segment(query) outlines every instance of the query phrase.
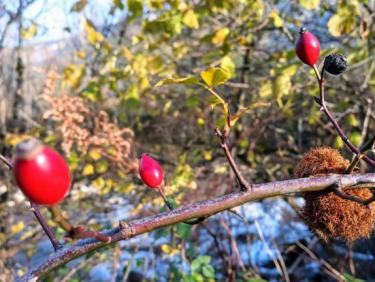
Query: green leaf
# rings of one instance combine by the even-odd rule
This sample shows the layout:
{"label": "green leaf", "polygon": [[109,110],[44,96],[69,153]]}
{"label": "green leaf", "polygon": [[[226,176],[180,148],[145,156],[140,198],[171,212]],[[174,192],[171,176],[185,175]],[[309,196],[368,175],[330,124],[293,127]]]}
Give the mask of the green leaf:
{"label": "green leaf", "polygon": [[300,5],[304,7],[305,9],[312,10],[318,8],[320,3],[320,0],[299,0]]}
{"label": "green leaf", "polygon": [[350,133],[348,137],[352,143],[356,146],[359,146],[361,144],[362,138],[360,133],[358,132],[354,132]]}
{"label": "green leaf", "polygon": [[211,261],[211,257],[209,256],[199,256],[195,259],[194,259],[191,265],[192,272],[199,272],[199,271],[203,265],[209,265]]}
{"label": "green leaf", "polygon": [[155,85],[155,87],[159,87],[164,85],[175,84],[197,84],[199,83],[198,79],[194,76],[188,76],[190,77],[178,78],[167,78],[160,81]]}
{"label": "green leaf", "polygon": [[73,5],[70,10],[70,12],[81,12],[85,7],[88,4],[88,0],[80,0],[73,4]]}
{"label": "green leaf", "polygon": [[214,278],[215,273],[214,269],[211,265],[207,264],[202,267],[202,274],[207,278]]}
{"label": "green leaf", "polygon": [[127,0],[127,2],[128,8],[131,14],[131,18],[133,19],[138,17],[142,15],[143,11],[143,5],[142,0]]}
{"label": "green leaf", "polygon": [[112,1],[115,6],[121,10],[125,9],[124,8],[124,5],[121,0],[114,0]]}
{"label": "green leaf", "polygon": [[191,237],[192,229],[191,225],[183,223],[179,223],[178,225],[177,223],[176,230],[177,234],[179,235],[181,239],[186,240],[190,238]]}
{"label": "green leaf", "polygon": [[226,71],[221,68],[213,67],[215,68],[210,68],[201,72],[200,74],[203,80],[208,86],[212,87],[217,86],[223,84],[229,79],[229,75]]}

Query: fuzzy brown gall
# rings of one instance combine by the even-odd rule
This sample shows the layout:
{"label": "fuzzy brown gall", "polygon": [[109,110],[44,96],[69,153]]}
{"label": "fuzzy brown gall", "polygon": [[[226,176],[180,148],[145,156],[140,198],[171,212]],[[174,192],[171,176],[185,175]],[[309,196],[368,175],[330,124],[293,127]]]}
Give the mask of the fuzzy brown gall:
{"label": "fuzzy brown gall", "polygon": [[[335,238],[342,239],[348,242],[352,242],[362,238],[369,238],[374,228],[375,220],[375,207],[373,203],[368,207],[355,202],[343,199],[331,192],[324,191],[304,193],[305,204],[302,214],[303,219],[310,229],[325,241],[329,238]],[[295,168],[295,177],[303,177],[324,175],[329,173],[344,174],[350,162],[344,158],[337,150],[323,147],[310,150],[303,157]],[[358,189],[348,190],[344,193],[366,199],[373,195],[369,189]]]}

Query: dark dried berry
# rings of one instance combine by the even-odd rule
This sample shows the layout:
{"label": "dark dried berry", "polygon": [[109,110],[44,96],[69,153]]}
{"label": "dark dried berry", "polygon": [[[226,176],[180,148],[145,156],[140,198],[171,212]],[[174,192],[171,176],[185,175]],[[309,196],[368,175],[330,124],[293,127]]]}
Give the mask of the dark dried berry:
{"label": "dark dried berry", "polygon": [[340,54],[331,54],[327,56],[324,61],[324,66],[325,70],[331,74],[336,75],[338,75],[342,73],[346,70],[347,66],[347,58]]}

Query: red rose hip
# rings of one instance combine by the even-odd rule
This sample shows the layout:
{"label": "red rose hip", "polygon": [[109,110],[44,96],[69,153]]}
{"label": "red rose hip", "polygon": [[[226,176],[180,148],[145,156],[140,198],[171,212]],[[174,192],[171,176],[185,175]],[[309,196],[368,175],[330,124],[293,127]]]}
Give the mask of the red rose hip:
{"label": "red rose hip", "polygon": [[53,205],[62,201],[68,193],[70,188],[71,177],[67,163],[61,155],[50,147],[43,145],[38,139],[29,139],[19,143],[16,147],[15,156],[13,163],[13,172],[17,184],[24,194],[34,203],[42,205]]}
{"label": "red rose hip", "polygon": [[142,154],[140,159],[139,162],[139,174],[142,180],[148,187],[153,188],[159,188],[161,185],[163,181],[163,171],[161,167],[156,160],[155,160],[148,155],[146,154]]}
{"label": "red rose hip", "polygon": [[318,39],[311,33],[306,30],[306,29],[302,27],[300,31],[300,36],[296,44],[295,48],[297,55],[302,62],[308,65],[313,66],[318,61],[320,54],[320,43]]}

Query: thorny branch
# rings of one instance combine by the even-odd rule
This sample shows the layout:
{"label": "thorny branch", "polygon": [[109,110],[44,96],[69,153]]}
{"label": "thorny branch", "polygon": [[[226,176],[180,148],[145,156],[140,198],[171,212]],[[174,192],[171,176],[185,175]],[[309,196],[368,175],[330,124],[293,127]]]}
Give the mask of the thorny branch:
{"label": "thorny branch", "polygon": [[230,151],[226,142],[226,138],[222,132],[217,128],[215,130],[216,135],[220,138],[221,144],[221,146],[228,161],[240,185],[241,190],[243,191],[252,190],[252,184],[251,184],[246,180],[245,179],[239,169],[236,163],[231,155]]}
{"label": "thorny branch", "polygon": [[[279,181],[260,184],[253,184],[252,190],[242,191],[235,192],[208,200],[189,205],[170,211],[133,220],[127,223],[121,221],[119,227],[110,230],[102,231],[102,233],[111,238],[110,242],[112,243],[131,238],[165,226],[171,225],[195,218],[211,216],[220,212],[225,211],[249,202],[280,195],[284,195],[294,193],[314,191],[320,191],[332,187],[335,183],[340,183],[341,187],[347,189],[363,188],[363,184],[375,189],[375,173],[369,173],[367,174],[341,175],[332,174],[321,177],[313,177]],[[101,242],[94,239],[84,239],[78,241],[72,245],[64,247],[53,254],[44,262],[21,277],[18,281],[28,281],[37,279],[52,270],[70,261],[87,253],[105,246],[109,244],[109,242]]]}
{"label": "thorny branch", "polygon": [[[324,78],[324,66],[320,75],[318,68],[315,64],[313,67],[317,80],[319,84],[320,93],[320,97],[315,97],[315,102],[319,104],[321,107],[321,111],[323,111],[329,120],[332,124],[339,135],[343,141],[352,152],[357,155],[360,154],[360,150],[353,144],[351,142],[342,129],[332,114],[327,107],[325,101]],[[363,160],[370,165],[370,166],[375,167],[375,160],[364,154],[363,159]]]}

